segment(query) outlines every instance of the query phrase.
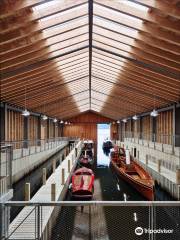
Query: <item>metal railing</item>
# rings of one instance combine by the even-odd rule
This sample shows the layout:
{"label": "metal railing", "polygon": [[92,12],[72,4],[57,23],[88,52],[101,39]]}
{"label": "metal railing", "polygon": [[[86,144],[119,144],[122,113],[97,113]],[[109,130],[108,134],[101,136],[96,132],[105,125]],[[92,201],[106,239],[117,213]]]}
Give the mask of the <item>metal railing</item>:
{"label": "metal railing", "polygon": [[128,139],[129,141],[143,145],[159,150],[164,151],[164,148],[169,148],[170,151],[173,155],[175,152],[175,150],[179,151],[180,154],[180,135],[176,135],[160,134],[156,134],[149,132],[135,132],[137,133],[131,132],[124,132],[122,138],[122,140]]}
{"label": "metal railing", "polygon": [[9,141],[7,141],[1,142],[1,146],[4,146],[11,145],[13,150],[13,158],[14,160],[17,159],[34,154],[48,150],[55,148],[62,144],[71,140],[77,141],[78,140],[77,138],[59,137],[57,138],[43,139],[27,140]]}
{"label": "metal railing", "polygon": [[8,192],[9,188],[10,190],[12,186],[12,152],[12,146],[0,146],[0,199],[1,197],[1,196]]}
{"label": "metal railing", "polygon": [[[163,234],[163,240],[176,239],[180,239],[180,202],[137,202],[131,201],[127,202],[115,201],[60,201],[58,202],[8,202],[4,204],[1,204],[1,213],[3,213],[3,220],[2,239],[6,240],[15,239],[31,240],[70,239],[75,239],[77,236],[81,239],[104,239],[123,240],[127,239],[132,240],[140,239],[147,240],[159,239],[157,235]],[[20,206],[26,208],[26,214],[16,219],[11,223],[8,222],[10,212],[13,207],[18,207]],[[46,219],[46,214],[49,209],[53,210],[51,215],[51,219]]]}

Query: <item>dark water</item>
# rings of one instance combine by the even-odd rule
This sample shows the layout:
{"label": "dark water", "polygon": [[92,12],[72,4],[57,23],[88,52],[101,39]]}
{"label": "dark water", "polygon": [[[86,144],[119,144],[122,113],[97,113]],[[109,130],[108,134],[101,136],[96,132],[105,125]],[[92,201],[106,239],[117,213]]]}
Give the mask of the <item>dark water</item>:
{"label": "dark water", "polygon": [[[149,228],[149,207],[113,207],[115,206],[107,207],[102,207],[97,205],[89,207],[62,207],[53,227],[52,232],[51,240],[72,240],[79,239],[87,240],[94,239],[117,240],[133,240],[137,239],[142,240],[148,240],[151,238],[148,234],[140,236],[135,235],[135,229],[140,226],[144,228]],[[124,181],[118,178],[117,177],[110,167],[109,153],[103,152],[101,143],[97,148],[97,158],[93,168],[95,174],[94,193],[93,200],[114,201],[140,201],[147,200],[137,192],[137,191]],[[174,233],[170,239],[175,240],[180,239],[179,225],[177,224],[180,219],[176,209],[171,208],[167,212],[166,208],[162,208],[156,209],[156,226],[160,228],[167,227],[167,229],[174,229]],[[158,186],[156,188],[156,200],[172,200],[172,198]],[[69,193],[65,200],[71,200]],[[164,235],[162,235],[159,239],[165,240]],[[164,223],[164,219],[166,219],[166,224]],[[137,219],[135,221],[135,215]]]}

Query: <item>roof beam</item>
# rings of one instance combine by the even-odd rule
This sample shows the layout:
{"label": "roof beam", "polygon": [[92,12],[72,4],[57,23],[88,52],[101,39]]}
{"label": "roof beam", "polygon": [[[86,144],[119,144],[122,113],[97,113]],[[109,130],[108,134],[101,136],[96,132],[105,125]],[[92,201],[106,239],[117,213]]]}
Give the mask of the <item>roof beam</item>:
{"label": "roof beam", "polygon": [[93,25],[93,0],[89,0],[88,3],[88,7],[89,23],[89,109],[91,109],[91,84],[92,68],[92,41]]}
{"label": "roof beam", "polygon": [[173,21],[169,19],[159,16],[152,12],[145,12],[141,10],[137,9],[132,6],[130,7],[127,5],[122,2],[124,1],[119,2],[106,0],[100,1],[102,0],[96,0],[95,3],[98,4],[98,5],[112,10],[112,16],[114,12],[119,12],[130,16],[138,19],[152,23],[156,26],[160,25],[161,27],[171,31],[179,33],[180,31],[179,26],[180,22],[178,21]]}
{"label": "roof beam", "polygon": [[103,52],[105,52],[118,57],[128,60],[139,66],[142,66],[150,70],[153,70],[155,72],[160,73],[166,76],[166,75],[179,80],[179,74],[175,74],[174,72],[171,72],[167,70],[164,68],[155,66],[154,64],[145,63],[145,62],[135,59],[137,58],[133,58],[126,56],[124,56],[121,54],[116,53],[109,50],[105,49],[104,48],[93,45],[93,48],[100,50]]}
{"label": "roof beam", "polygon": [[62,54],[56,55],[58,56],[48,58],[44,60],[38,61],[32,64],[26,65],[20,68],[16,69],[12,71],[6,72],[1,74],[2,79],[6,77],[14,76],[16,74],[23,73],[36,68],[57,58],[65,56],[70,54],[73,53],[80,51],[80,50],[88,48],[88,45],[86,45],[86,46],[75,49],[72,50]]}

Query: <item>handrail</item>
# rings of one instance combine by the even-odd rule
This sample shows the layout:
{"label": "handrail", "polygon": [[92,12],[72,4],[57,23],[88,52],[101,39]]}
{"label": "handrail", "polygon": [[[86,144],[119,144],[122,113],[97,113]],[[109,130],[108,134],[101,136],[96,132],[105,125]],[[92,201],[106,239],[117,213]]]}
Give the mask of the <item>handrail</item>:
{"label": "handrail", "polygon": [[7,201],[9,202],[1,203],[5,206],[83,206],[90,206],[94,205],[107,206],[175,206],[180,207],[180,201],[53,201],[41,202],[23,201]]}

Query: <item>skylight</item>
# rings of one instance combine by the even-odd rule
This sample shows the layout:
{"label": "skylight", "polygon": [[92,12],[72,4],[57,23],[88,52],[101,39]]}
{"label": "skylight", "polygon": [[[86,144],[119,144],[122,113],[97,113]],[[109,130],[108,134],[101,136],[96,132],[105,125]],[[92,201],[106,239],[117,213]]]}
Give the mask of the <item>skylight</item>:
{"label": "skylight", "polygon": [[57,4],[59,2],[60,4],[60,1],[55,0],[57,1],[52,1],[38,5],[38,6],[32,8],[34,12],[35,11],[40,11],[45,9],[50,8]]}
{"label": "skylight", "polygon": [[[145,12],[148,12],[149,8],[137,3],[127,0],[123,1],[123,3],[124,4],[137,9]],[[122,0],[117,1],[120,2],[122,2]]]}

